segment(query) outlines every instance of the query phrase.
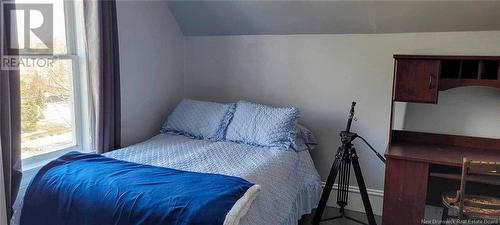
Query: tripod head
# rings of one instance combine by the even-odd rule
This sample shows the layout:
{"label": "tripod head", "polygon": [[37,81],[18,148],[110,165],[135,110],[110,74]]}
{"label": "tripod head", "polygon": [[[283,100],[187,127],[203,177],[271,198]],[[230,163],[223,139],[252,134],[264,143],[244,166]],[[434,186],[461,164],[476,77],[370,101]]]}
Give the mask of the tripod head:
{"label": "tripod head", "polygon": [[342,144],[346,144],[350,145],[353,140],[357,137],[357,134],[355,133],[350,132],[352,121],[354,118],[355,110],[354,110],[356,103],[357,102],[352,102],[351,108],[349,114],[347,123],[345,131],[341,131],[340,135]]}
{"label": "tripod head", "polygon": [[381,161],[385,163],[385,158],[376,151],[364,138],[360,136],[356,133],[350,132],[351,127],[355,112],[354,108],[356,104],[356,102],[352,102],[351,108],[349,114],[347,123],[345,131],[341,131],[340,134],[343,145],[351,146],[352,145],[352,141],[358,137],[364,142],[368,145],[368,146],[376,155]]}
{"label": "tripod head", "polygon": [[346,132],[350,132],[352,121],[354,117],[354,112],[355,114],[354,108],[356,104],[356,102],[352,102],[351,108],[349,113],[348,120],[346,128]]}

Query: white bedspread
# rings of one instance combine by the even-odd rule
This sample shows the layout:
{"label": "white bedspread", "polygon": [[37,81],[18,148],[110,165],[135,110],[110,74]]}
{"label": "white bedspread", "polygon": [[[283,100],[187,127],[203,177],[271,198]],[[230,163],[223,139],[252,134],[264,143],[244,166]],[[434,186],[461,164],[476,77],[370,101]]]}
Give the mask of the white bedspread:
{"label": "white bedspread", "polygon": [[139,163],[197,172],[204,172],[221,174],[240,177],[261,186],[261,191],[250,207],[248,213],[242,219],[239,225],[287,225],[296,224],[302,215],[310,213],[311,209],[317,205],[321,191],[320,178],[307,151],[297,153],[291,150],[287,151],[283,150],[258,147],[228,142],[215,142],[191,139],[183,136],[167,134],[160,134],[147,141],[125,148],[104,154],[109,157]]}

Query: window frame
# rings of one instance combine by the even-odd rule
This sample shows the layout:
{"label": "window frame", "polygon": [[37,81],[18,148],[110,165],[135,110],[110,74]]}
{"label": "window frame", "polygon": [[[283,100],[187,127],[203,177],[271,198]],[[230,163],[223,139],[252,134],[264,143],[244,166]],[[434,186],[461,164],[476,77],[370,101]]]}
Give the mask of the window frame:
{"label": "window frame", "polygon": [[[50,161],[68,152],[73,151],[90,152],[90,137],[90,129],[88,112],[88,106],[89,100],[88,93],[88,83],[85,47],[85,33],[83,21],[77,21],[83,19],[83,6],[81,1],[71,1],[63,0],[64,7],[64,16],[67,54],[43,55],[28,55],[30,58],[34,56],[48,58],[56,60],[70,60],[72,64],[72,73],[70,79],[72,87],[72,94],[71,99],[73,104],[72,111],[72,118],[74,145],[66,148],[56,150],[27,158],[22,159],[22,168],[24,172],[44,165]],[[78,36],[76,34],[83,34]]]}

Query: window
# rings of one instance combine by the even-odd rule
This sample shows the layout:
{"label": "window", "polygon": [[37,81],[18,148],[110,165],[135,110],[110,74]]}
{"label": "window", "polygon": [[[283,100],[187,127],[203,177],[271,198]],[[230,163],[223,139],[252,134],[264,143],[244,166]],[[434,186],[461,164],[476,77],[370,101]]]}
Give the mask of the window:
{"label": "window", "polygon": [[[23,160],[23,169],[29,169],[42,164],[68,151],[75,149],[84,149],[88,142],[83,137],[89,137],[86,133],[85,114],[86,105],[84,92],[86,94],[85,55],[83,50],[83,22],[78,1],[56,0],[43,0],[38,2],[53,4],[53,55],[36,55],[40,57],[50,59],[49,64],[45,66],[20,66],[21,94],[21,156]],[[36,40],[30,39],[30,46],[44,45]],[[30,0],[16,0],[16,3],[34,3]],[[23,34],[18,31],[18,43],[22,43]],[[24,51],[20,51],[21,57]],[[15,15],[18,17],[23,15]]]}

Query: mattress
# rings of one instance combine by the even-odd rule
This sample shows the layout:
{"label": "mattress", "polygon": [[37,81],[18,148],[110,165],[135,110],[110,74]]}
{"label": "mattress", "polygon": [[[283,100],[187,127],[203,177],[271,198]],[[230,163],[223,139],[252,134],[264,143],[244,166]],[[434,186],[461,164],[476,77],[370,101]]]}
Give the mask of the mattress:
{"label": "mattress", "polygon": [[160,134],[144,142],[103,154],[108,157],[138,163],[196,172],[213,173],[240,177],[261,186],[261,191],[250,207],[248,212],[242,219],[239,225],[288,225],[297,224],[302,215],[310,213],[313,208],[317,206],[321,192],[321,182],[308,151],[297,152],[289,150],[252,146],[230,142],[215,142],[203,140],[192,139],[184,136],[171,134]]}

